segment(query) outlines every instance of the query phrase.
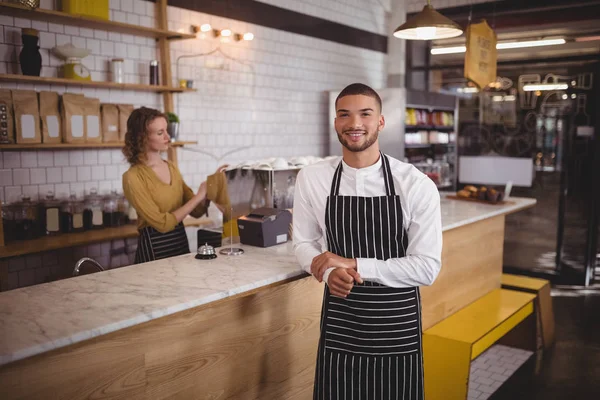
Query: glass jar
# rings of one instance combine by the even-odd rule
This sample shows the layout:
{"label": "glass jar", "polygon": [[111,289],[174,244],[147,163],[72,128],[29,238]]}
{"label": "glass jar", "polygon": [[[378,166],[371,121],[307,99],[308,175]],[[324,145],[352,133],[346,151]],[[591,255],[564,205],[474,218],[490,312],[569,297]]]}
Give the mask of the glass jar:
{"label": "glass jar", "polygon": [[103,223],[104,227],[114,227],[119,226],[118,198],[116,192],[117,191],[112,191],[110,195],[105,196],[103,200]]}
{"label": "glass jar", "polygon": [[75,193],[71,192],[69,199],[63,202],[61,209],[61,232],[65,233],[80,232],[84,231],[84,203],[76,198]]}
{"label": "glass jar", "polygon": [[16,237],[15,206],[14,204],[2,204],[2,218],[4,238],[5,242],[10,242],[16,240]]}
{"label": "glass jar", "polygon": [[90,194],[85,197],[83,218],[84,226],[84,230],[99,229],[103,229],[103,198],[99,195],[98,195],[96,187],[90,190]]}
{"label": "glass jar", "polygon": [[129,222],[128,214],[129,208],[129,204],[125,196],[121,194],[121,195],[118,196],[118,202],[117,207],[119,214],[119,226],[123,226],[128,224]]}
{"label": "glass jar", "polygon": [[15,236],[17,240],[31,240],[39,237],[42,230],[40,228],[38,217],[38,210],[37,203],[31,200],[31,198],[27,196],[23,196],[21,202],[17,203],[14,210],[15,228]]}
{"label": "glass jar", "polygon": [[136,209],[128,202],[127,221],[128,219],[129,224],[136,225],[137,225],[137,222],[138,218]]}
{"label": "glass jar", "polygon": [[40,218],[42,230],[41,231],[42,235],[55,235],[60,234],[60,222],[61,202],[57,199],[52,191],[49,191],[44,200],[40,204]]}

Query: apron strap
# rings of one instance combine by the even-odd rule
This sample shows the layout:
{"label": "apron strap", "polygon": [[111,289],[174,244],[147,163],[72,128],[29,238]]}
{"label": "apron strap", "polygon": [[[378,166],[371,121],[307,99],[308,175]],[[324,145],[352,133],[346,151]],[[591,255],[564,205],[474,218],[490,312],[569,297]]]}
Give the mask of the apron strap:
{"label": "apron strap", "polygon": [[[382,161],[384,180],[386,189],[387,196],[396,196],[395,187],[392,175],[391,170],[387,156],[380,152],[380,156]],[[341,160],[336,169],[331,187],[330,197],[337,196],[339,193],[339,187],[340,187],[343,164]]]}

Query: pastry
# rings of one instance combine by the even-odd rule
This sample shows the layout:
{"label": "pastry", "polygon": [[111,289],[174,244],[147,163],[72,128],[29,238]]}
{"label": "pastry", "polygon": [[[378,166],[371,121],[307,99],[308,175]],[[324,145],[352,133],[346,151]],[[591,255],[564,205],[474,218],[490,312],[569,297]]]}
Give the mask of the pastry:
{"label": "pastry", "polygon": [[470,192],[466,190],[461,190],[457,192],[457,196],[460,197],[467,198],[471,197],[471,192]]}

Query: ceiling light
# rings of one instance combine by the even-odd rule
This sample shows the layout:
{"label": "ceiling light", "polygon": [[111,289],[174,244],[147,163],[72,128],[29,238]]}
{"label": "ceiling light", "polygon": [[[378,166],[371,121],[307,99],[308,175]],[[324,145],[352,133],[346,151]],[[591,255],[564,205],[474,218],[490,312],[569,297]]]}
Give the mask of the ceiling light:
{"label": "ceiling light", "polygon": [[203,24],[202,26],[201,24],[200,31],[203,32],[207,32],[211,31],[212,28],[210,24]]}
{"label": "ceiling light", "polygon": [[559,39],[547,39],[530,41],[510,42],[503,42],[497,43],[496,48],[499,49],[508,49],[523,48],[545,46],[566,44],[566,40],[563,38]]}
{"label": "ceiling light", "polygon": [[434,55],[449,54],[460,53],[464,53],[466,50],[466,46],[457,46],[455,47],[448,47],[432,48],[431,50],[431,54]]}
{"label": "ceiling light", "polygon": [[229,29],[224,29],[220,31],[220,36],[224,37],[228,37],[232,35],[232,31]]}
{"label": "ceiling light", "polygon": [[568,84],[564,83],[559,83],[557,84],[553,83],[551,84],[532,84],[524,85],[523,87],[523,91],[543,91],[560,90],[564,90],[568,89]]}
{"label": "ceiling light", "polygon": [[430,0],[428,0],[422,11],[407,21],[396,29],[393,34],[396,38],[410,40],[426,40],[443,39],[456,37],[462,34],[463,30],[458,24],[439,13],[430,5]]}
{"label": "ceiling light", "polygon": [[250,41],[254,39],[254,35],[252,33],[248,32],[243,34],[243,40],[248,41]]}
{"label": "ceiling light", "polygon": [[[523,48],[556,45],[565,44],[566,40],[563,38],[559,38],[557,39],[546,39],[530,41],[505,42],[497,43],[496,47],[498,50],[509,49]],[[466,46],[454,46],[452,47],[437,47],[431,49],[431,54],[434,55],[447,54],[464,53],[466,50]]]}

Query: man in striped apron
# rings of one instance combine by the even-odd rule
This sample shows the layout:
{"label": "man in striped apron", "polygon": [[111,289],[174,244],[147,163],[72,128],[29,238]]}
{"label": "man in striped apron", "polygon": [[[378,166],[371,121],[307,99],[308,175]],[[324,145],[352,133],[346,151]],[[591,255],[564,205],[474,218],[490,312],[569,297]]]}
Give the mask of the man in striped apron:
{"label": "man in striped apron", "polygon": [[[440,271],[442,240],[439,193],[433,181],[409,164],[403,163],[379,152],[378,136],[385,124],[381,111],[381,100],[374,90],[363,84],[352,84],[343,90],[337,98],[335,127],[343,147],[343,157],[324,161],[303,168],[298,175],[294,200],[294,246],[296,255],[302,267],[320,281],[326,281],[321,320],[321,330],[315,374],[314,399],[424,399],[419,286],[432,284]],[[321,252],[325,240],[328,251]]]}

